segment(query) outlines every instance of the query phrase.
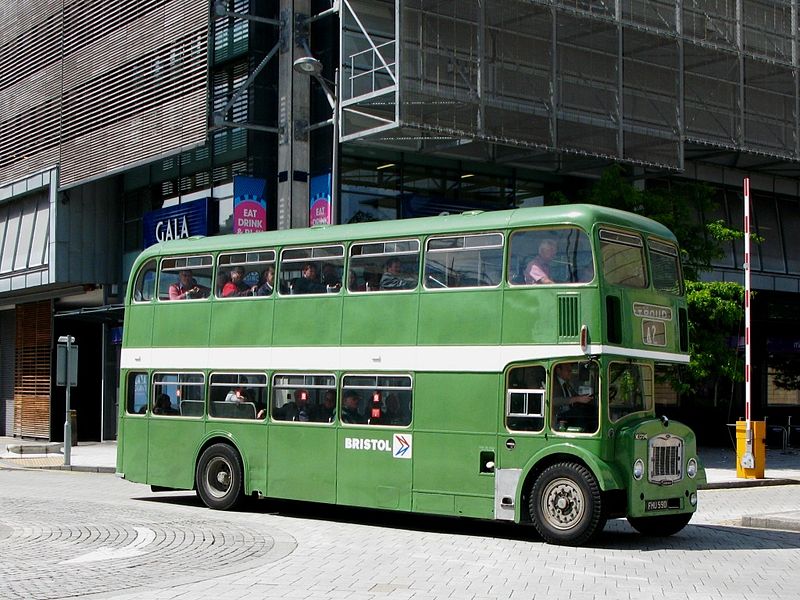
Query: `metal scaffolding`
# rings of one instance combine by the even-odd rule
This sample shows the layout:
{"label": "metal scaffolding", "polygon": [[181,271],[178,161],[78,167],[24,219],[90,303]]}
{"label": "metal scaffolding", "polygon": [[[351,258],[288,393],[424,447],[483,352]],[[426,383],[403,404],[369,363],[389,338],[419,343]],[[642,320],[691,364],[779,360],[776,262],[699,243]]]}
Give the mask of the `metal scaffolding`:
{"label": "metal scaffolding", "polygon": [[774,164],[800,172],[798,65],[798,2],[789,0],[599,0],[344,0],[341,22],[342,141],[446,156],[560,170],[586,170],[617,160],[665,170],[683,170],[685,159],[701,157],[731,166],[769,171]]}

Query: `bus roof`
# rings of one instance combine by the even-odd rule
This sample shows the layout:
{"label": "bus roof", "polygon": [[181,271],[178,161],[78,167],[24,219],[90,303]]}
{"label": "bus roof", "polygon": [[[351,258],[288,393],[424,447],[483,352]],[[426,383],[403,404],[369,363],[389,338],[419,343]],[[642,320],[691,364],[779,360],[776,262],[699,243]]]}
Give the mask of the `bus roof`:
{"label": "bus roof", "polygon": [[233,234],[172,240],[147,247],[136,262],[155,256],[203,251],[210,252],[277,246],[334,243],[346,241],[409,237],[423,235],[483,231],[534,226],[573,225],[582,226],[589,231],[594,223],[619,226],[645,232],[669,240],[675,240],[675,236],[665,226],[651,219],[632,213],[616,209],[586,204],[571,204],[485,212],[477,211],[428,217],[282,230],[237,235]]}

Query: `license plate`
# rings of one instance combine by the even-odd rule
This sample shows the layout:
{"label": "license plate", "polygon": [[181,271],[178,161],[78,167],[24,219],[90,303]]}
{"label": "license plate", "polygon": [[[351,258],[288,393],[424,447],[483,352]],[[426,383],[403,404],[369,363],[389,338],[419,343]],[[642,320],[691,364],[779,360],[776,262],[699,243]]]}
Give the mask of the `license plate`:
{"label": "license plate", "polygon": [[661,499],[659,500],[647,500],[645,506],[645,511],[650,511],[665,510],[670,508],[670,501],[667,499]]}

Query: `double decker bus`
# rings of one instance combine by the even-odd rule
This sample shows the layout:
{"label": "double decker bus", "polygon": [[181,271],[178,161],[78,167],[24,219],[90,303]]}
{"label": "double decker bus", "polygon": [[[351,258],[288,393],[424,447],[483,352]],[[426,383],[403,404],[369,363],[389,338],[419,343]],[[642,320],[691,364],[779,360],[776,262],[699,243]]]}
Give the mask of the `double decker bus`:
{"label": "double decker bus", "polygon": [[163,489],[193,489],[211,509],[230,509],[246,495],[530,523],[548,543],[583,544],[602,530],[607,518],[625,517],[644,535],[670,535],[684,528],[697,506],[697,485],[705,480],[691,429],[654,413],[655,367],[688,362],[688,324],[678,246],[670,230],[636,214],[589,205],[568,205],[170,241],[148,248],[136,259],[127,296],[122,350],[117,471],[125,479]]}

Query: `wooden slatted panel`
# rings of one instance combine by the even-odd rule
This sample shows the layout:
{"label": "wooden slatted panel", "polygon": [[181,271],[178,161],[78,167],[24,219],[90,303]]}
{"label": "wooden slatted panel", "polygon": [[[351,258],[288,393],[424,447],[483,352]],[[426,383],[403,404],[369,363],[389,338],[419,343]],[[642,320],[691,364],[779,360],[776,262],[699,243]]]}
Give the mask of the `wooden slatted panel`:
{"label": "wooden slatted panel", "polygon": [[207,67],[208,3],[189,0],[29,0],[25,2],[0,2],[0,182],[6,182],[60,163],[60,184],[68,185],[204,142],[207,128]]}
{"label": "wooden slatted panel", "polygon": [[[111,20],[107,22],[83,18],[84,12],[65,9],[65,48],[69,51],[64,62],[64,92],[61,185],[68,185],[105,172],[119,170],[130,164],[204,142],[207,125],[207,65],[208,3],[192,0],[173,0],[156,2],[145,0],[123,0],[138,17],[130,20],[116,3],[97,3],[110,13]],[[117,29],[109,31],[109,24]]]}
{"label": "wooden slatted panel", "polygon": [[58,141],[61,67],[60,66],[61,13],[63,0],[34,0],[23,2],[0,2],[0,181],[10,181],[53,166],[58,162]]}
{"label": "wooden slatted panel", "polygon": [[14,390],[14,435],[18,436],[50,439],[51,348],[52,330],[52,305],[50,300],[40,302],[18,305],[16,311],[16,336]]}

